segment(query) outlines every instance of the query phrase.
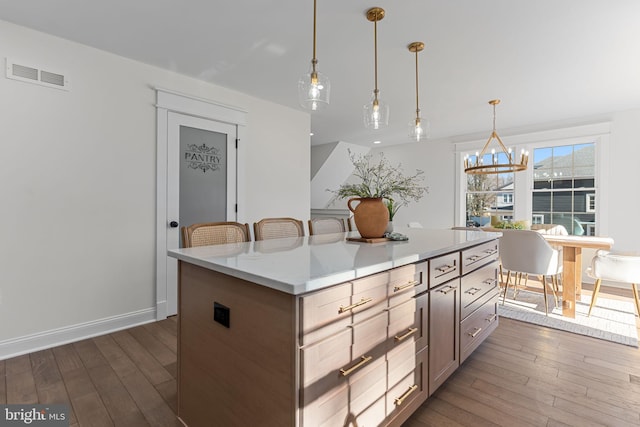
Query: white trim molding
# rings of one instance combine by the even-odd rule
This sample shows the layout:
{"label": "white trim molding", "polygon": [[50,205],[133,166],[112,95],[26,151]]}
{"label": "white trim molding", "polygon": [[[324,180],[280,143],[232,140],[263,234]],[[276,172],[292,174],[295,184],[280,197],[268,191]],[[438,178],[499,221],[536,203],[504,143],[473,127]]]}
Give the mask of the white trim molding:
{"label": "white trim molding", "polygon": [[[247,125],[248,115],[246,111],[236,107],[226,105],[202,98],[159,87],[153,87],[156,91],[156,147],[157,161],[156,180],[157,184],[156,211],[156,320],[161,320],[174,313],[175,302],[168,292],[168,286],[175,286],[177,266],[177,261],[173,259],[167,260],[167,229],[169,222],[167,184],[169,177],[170,160],[169,153],[169,117],[171,113],[177,113],[207,120],[211,120],[236,126],[236,135],[239,141],[235,159],[243,159],[247,149],[248,139]],[[242,160],[237,160],[236,179],[236,195],[238,206],[236,214],[236,220],[241,221],[245,219],[245,192],[244,170]]]}
{"label": "white trim molding", "polygon": [[8,340],[0,341],[0,360],[2,360],[21,355],[93,337],[106,334],[144,324],[156,321],[156,317],[155,308],[149,308],[119,315],[46,331],[39,333],[24,336]]}

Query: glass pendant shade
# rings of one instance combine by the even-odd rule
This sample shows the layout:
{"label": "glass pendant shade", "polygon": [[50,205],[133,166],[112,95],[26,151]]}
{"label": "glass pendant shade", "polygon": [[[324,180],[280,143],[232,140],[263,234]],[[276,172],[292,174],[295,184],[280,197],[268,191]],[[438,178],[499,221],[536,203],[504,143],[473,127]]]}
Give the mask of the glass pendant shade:
{"label": "glass pendant shade", "polygon": [[330,82],[328,78],[317,70],[317,66],[318,62],[316,54],[316,27],[317,21],[316,17],[317,7],[317,0],[314,0],[313,9],[313,54],[309,71],[300,78],[298,82],[298,96],[300,105],[304,108],[313,112],[318,111],[324,108],[329,104],[330,88]]}
{"label": "glass pendant shade", "polygon": [[364,105],[363,114],[364,112],[364,124],[366,128],[376,130],[388,126],[389,116],[389,106],[379,98],[378,77],[377,33],[377,23],[384,18],[385,14],[384,8],[375,7],[368,10],[366,14],[367,20],[374,23],[374,90],[370,102]]}
{"label": "glass pendant shade", "polygon": [[413,53],[415,53],[415,94],[416,102],[415,117],[409,124],[409,137],[413,140],[418,142],[428,137],[429,124],[428,121],[422,119],[420,115],[419,98],[419,84],[418,61],[418,53],[423,50],[425,46],[423,42],[417,41],[419,42],[414,42],[408,45],[408,50]]}
{"label": "glass pendant shade", "polygon": [[330,94],[330,82],[327,76],[317,71],[317,66],[315,72],[313,65],[309,71],[299,78],[298,85],[298,96],[300,105],[306,109],[313,111],[318,111],[325,108],[329,104]]}
{"label": "glass pendant shade", "polygon": [[389,121],[389,105],[374,94],[372,97],[370,102],[364,105],[364,123],[367,128],[376,130],[387,126]]}
{"label": "glass pendant shade", "polygon": [[429,138],[429,122],[420,118],[421,117],[417,117],[409,123],[409,137],[413,140],[417,142]]}

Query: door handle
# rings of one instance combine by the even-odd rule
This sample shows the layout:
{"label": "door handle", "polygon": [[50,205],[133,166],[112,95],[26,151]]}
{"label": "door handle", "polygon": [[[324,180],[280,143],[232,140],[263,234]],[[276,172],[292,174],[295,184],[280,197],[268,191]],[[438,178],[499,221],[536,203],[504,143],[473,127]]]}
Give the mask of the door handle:
{"label": "door handle", "polygon": [[171,221],[169,224],[170,227],[173,228],[177,228],[179,225],[180,224],[176,221]]}

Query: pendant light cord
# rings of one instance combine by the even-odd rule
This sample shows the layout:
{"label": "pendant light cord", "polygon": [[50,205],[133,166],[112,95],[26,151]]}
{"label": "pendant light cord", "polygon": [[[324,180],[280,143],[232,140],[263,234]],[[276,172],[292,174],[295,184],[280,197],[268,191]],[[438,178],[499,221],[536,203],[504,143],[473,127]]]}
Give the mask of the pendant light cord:
{"label": "pendant light cord", "polygon": [[318,0],[314,0],[314,6],[313,33],[313,59],[314,65],[317,60],[316,57],[316,1]]}
{"label": "pendant light cord", "polygon": [[314,0],[314,4],[313,23],[313,48],[312,69],[314,75],[316,72],[317,59],[316,54],[316,11],[317,9],[316,4],[317,0]]}
{"label": "pendant light cord", "polygon": [[418,120],[420,111],[419,107],[419,103],[418,76],[418,49],[416,49],[415,54],[415,62],[416,74],[415,78],[416,84],[416,120],[417,118]]}
{"label": "pendant light cord", "polygon": [[496,134],[496,103],[493,103],[493,134]]}
{"label": "pendant light cord", "polygon": [[375,85],[374,94],[376,101],[379,92],[378,89],[378,74],[377,67],[378,69],[377,52],[377,30],[378,14],[376,11],[376,15],[374,23],[374,83]]}

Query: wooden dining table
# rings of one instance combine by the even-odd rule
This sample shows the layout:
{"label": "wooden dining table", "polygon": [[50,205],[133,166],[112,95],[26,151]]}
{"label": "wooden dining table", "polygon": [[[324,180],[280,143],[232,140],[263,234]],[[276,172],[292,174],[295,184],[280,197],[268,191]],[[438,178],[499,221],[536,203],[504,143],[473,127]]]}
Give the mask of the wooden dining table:
{"label": "wooden dining table", "polygon": [[613,245],[613,239],[608,237],[588,236],[564,235],[542,234],[549,243],[555,246],[561,246],[563,250],[562,296],[562,315],[568,317],[575,318],[576,312],[576,297],[581,294],[582,286],[582,248],[605,249],[610,249]]}

